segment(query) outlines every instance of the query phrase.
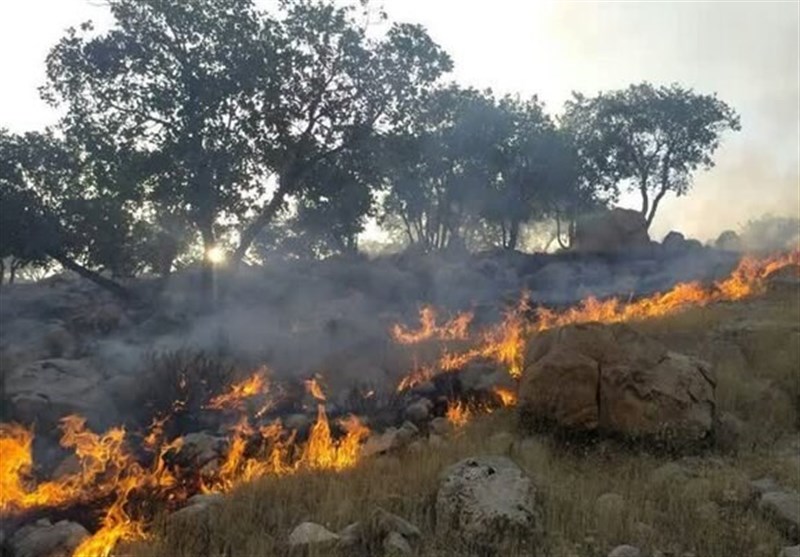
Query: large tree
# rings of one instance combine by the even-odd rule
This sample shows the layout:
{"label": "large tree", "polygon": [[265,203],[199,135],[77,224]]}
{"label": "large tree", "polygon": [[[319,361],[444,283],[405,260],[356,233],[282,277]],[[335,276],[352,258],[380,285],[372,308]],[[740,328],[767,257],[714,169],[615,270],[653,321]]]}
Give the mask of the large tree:
{"label": "large tree", "polygon": [[418,25],[394,25],[379,39],[368,38],[365,27],[357,23],[354,9],[310,0],[284,0],[273,15],[258,11],[251,0],[108,0],[116,24],[107,33],[95,34],[89,25],[70,32],[53,50],[48,59],[47,97],[68,110],[61,126],[69,130],[99,129],[110,138],[133,142],[149,158],[151,173],[146,183],[147,199],[161,209],[181,216],[199,232],[207,252],[217,244],[225,223],[234,229],[238,242],[232,259],[241,260],[259,231],[277,215],[290,197],[301,195],[304,176],[329,157],[371,137],[402,119],[417,97],[451,66],[448,58]]}
{"label": "large tree", "polygon": [[660,202],[669,191],[681,196],[690,191],[693,171],[713,167],[712,155],[719,146],[721,134],[727,130],[739,130],[739,118],[734,110],[714,95],[703,95],[677,85],[657,87],[645,82],[622,90],[605,93],[590,98],[577,94],[567,103],[563,122],[573,135],[588,176],[600,187],[616,192],[620,188],[638,192],[641,197],[641,211],[649,227],[655,216]]}

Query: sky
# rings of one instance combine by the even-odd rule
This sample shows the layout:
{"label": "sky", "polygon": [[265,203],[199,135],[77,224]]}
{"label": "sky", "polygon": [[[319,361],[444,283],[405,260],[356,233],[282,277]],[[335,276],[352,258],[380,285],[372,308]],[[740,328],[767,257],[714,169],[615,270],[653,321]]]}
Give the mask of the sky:
{"label": "sky", "polygon": [[[726,229],[735,228],[765,213],[800,216],[800,2],[643,1],[607,2],[496,0],[372,0],[386,10],[391,20],[421,23],[454,60],[453,79],[465,85],[491,89],[500,94],[538,95],[552,114],[558,114],[574,90],[589,95],[646,80],[656,84],[679,83],[703,93],[716,93],[741,114],[742,131],[725,134],[713,169],[696,175],[692,192],[682,198],[666,197],[650,231],[656,240],[672,229],[705,241]],[[38,98],[37,87],[44,82],[44,57],[66,28],[92,18],[101,29],[109,24],[107,10],[99,0],[8,0],[0,3],[0,75],[5,76],[0,91],[0,126],[19,132],[53,124],[58,115]],[[639,197],[623,197],[621,205],[637,208]]]}

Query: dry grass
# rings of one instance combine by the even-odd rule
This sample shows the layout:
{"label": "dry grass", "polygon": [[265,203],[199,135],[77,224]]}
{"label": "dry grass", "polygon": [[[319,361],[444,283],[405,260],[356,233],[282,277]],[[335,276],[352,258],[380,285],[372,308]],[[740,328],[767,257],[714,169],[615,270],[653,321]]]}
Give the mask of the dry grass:
{"label": "dry grass", "polygon": [[[656,548],[679,555],[689,550],[702,557],[773,556],[788,542],[757,513],[748,480],[767,475],[800,489],[799,460],[788,458],[779,450],[787,438],[797,438],[800,394],[800,297],[795,293],[782,293],[749,302],[698,308],[664,319],[635,325],[643,331],[657,337],[676,350],[697,354],[716,363],[719,410],[733,413],[745,422],[745,430],[736,455],[722,455],[715,451],[680,461],[689,477],[673,477],[659,470],[671,458],[607,442],[568,446],[547,437],[516,438],[513,411],[504,411],[480,418],[438,448],[425,445],[395,456],[375,458],[346,473],[305,475],[268,479],[242,487],[227,497],[222,507],[202,519],[162,522],[152,543],[134,548],[138,556],[265,556],[286,554],[286,538],[293,527],[305,520],[318,522],[335,531],[355,521],[365,521],[377,505],[406,518],[424,530],[418,556],[463,555],[463,549],[446,544],[434,536],[434,498],[441,469],[463,457],[484,454],[507,454],[532,475],[543,492],[546,537],[537,555],[589,557],[605,556],[612,546],[626,542],[640,546],[649,555]],[[708,338],[721,328],[746,321],[770,324],[739,335],[726,334],[726,342],[709,343]],[[626,503],[620,511],[595,509],[597,497],[610,491],[621,495]],[[335,555],[329,549],[316,555]]]}

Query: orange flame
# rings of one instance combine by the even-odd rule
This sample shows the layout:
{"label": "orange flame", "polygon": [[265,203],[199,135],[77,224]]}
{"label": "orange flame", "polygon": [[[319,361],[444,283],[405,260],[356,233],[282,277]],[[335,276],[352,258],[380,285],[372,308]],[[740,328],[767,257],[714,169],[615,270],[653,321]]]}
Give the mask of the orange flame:
{"label": "orange flame", "polygon": [[315,377],[304,381],[307,392],[317,400],[320,401],[325,401],[326,399],[325,395],[319,383]]}
{"label": "orange flame", "polygon": [[244,400],[260,394],[267,394],[269,390],[270,384],[268,377],[268,369],[264,365],[249,377],[242,381],[231,386],[228,392],[217,396],[211,399],[207,406],[208,408],[220,410],[225,409],[244,409]]}
{"label": "orange flame", "polygon": [[451,401],[448,405],[445,416],[448,421],[456,428],[462,428],[472,418],[472,412],[468,406],[463,401]]}
{"label": "orange flame", "polygon": [[508,388],[497,386],[492,390],[498,397],[504,407],[507,407],[516,405],[517,399],[517,393],[514,391]]}
{"label": "orange flame", "polygon": [[412,344],[432,339],[445,340],[460,340],[468,338],[468,330],[473,318],[472,312],[466,312],[460,313],[442,325],[436,326],[437,316],[435,308],[425,305],[420,310],[420,327],[416,331],[399,324],[393,326],[391,332],[393,339],[400,344]]}

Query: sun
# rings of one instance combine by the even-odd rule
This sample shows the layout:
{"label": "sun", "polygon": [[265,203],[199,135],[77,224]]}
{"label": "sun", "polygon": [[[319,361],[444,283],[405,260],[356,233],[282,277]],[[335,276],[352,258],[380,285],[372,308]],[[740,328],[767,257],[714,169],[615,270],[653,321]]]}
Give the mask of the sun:
{"label": "sun", "polygon": [[208,261],[215,265],[218,265],[224,263],[226,258],[225,250],[219,246],[215,246],[210,248],[206,251],[206,256]]}

